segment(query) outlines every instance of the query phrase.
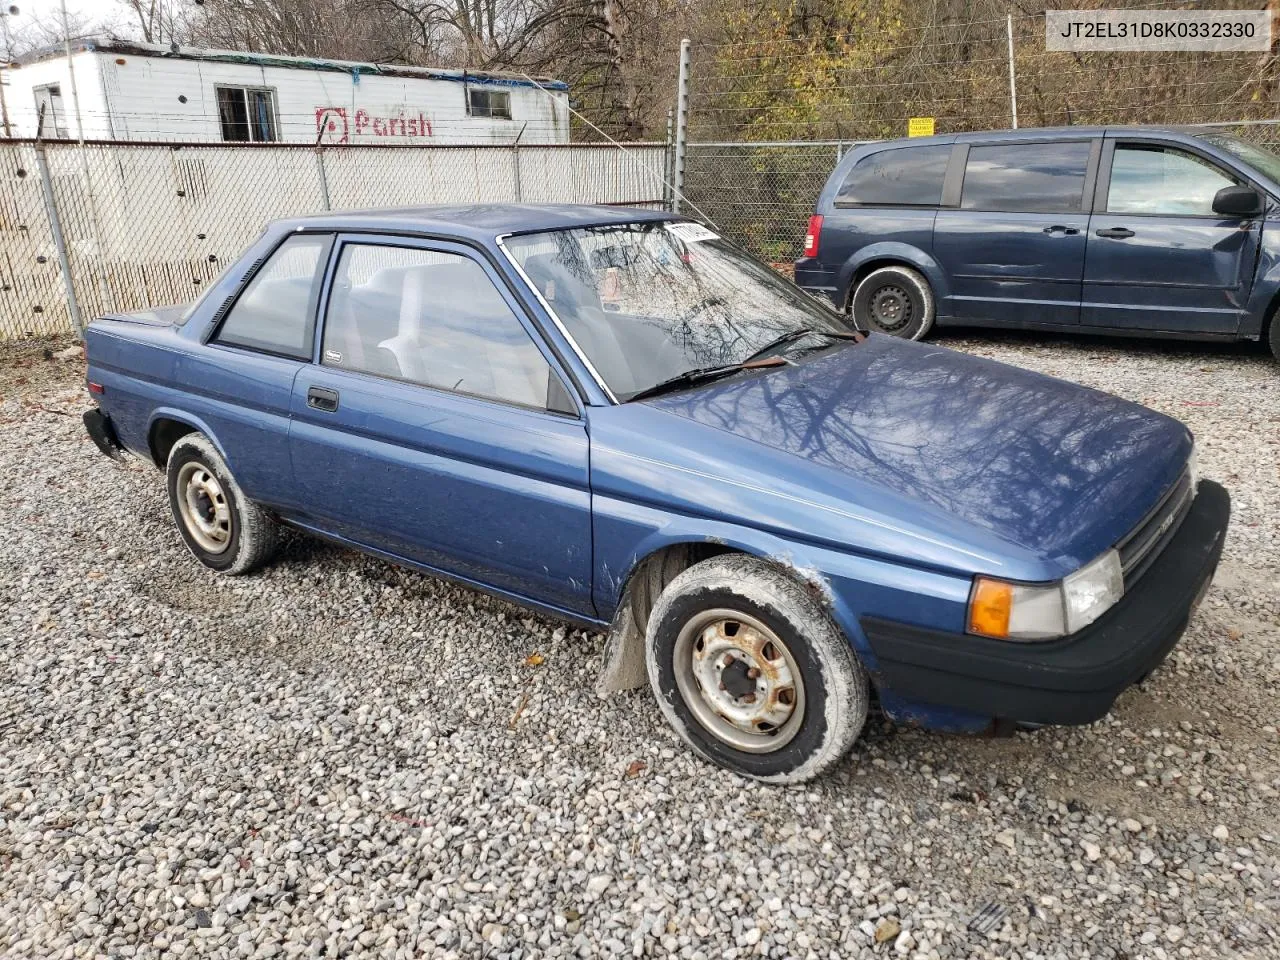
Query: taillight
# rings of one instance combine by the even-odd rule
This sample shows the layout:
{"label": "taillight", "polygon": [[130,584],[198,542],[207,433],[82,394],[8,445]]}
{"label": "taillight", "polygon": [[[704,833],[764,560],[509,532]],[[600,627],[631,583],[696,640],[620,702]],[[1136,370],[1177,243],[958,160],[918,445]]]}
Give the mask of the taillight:
{"label": "taillight", "polygon": [[809,218],[807,230],[804,240],[803,253],[804,257],[817,257],[819,250],[819,243],[823,220],[823,215],[814,215]]}
{"label": "taillight", "polygon": [[91,394],[98,395],[103,395],[105,392],[105,387],[101,384],[89,380],[88,385],[88,389]]}

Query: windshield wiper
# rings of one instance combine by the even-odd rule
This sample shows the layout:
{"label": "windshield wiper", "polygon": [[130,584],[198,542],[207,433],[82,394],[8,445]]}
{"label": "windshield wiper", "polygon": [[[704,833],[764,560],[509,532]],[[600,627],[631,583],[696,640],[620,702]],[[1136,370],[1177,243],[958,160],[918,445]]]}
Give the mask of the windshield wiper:
{"label": "windshield wiper", "polygon": [[710,382],[743,370],[756,369],[786,365],[787,361],[780,357],[771,357],[758,359],[749,359],[740,363],[729,364],[691,369],[657,383],[640,391],[628,398],[628,402],[641,400],[673,391],[685,387]]}
{"label": "windshield wiper", "polygon": [[744,362],[748,363],[761,358],[772,351],[810,335],[816,335],[838,340],[848,340],[858,342],[865,338],[857,332],[845,332],[829,330],[821,330],[813,328],[800,328],[783,334],[758,349],[748,356]]}

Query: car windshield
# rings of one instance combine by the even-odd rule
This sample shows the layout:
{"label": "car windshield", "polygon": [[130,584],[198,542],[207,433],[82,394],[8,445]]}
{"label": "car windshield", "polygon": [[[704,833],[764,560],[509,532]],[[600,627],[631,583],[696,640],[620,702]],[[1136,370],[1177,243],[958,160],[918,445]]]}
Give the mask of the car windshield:
{"label": "car windshield", "polygon": [[510,236],[506,248],[616,397],[624,401],[682,375],[745,362],[778,343],[777,350],[815,348],[832,342],[819,335],[825,331],[847,336],[850,330],[837,315],[706,228],[692,222],[648,221]]}
{"label": "car windshield", "polygon": [[1244,162],[1275,183],[1280,184],[1280,155],[1262,146],[1231,136],[1217,133],[1197,134],[1197,137],[1226,151]]}

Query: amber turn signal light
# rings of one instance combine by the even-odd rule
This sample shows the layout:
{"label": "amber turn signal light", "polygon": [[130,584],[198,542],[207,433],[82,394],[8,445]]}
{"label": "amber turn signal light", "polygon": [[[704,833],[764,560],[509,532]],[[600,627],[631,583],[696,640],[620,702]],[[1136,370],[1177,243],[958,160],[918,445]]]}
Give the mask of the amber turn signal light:
{"label": "amber turn signal light", "polygon": [[975,578],[969,608],[969,618],[968,629],[971,633],[1000,638],[1008,638],[1010,619],[1013,605],[1014,589],[1013,585],[999,581],[982,577]]}

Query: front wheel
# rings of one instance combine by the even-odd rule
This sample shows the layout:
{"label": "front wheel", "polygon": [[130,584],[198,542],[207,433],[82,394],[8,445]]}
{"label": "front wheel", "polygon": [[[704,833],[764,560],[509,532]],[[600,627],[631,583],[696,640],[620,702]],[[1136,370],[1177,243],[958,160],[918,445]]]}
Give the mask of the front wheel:
{"label": "front wheel", "polygon": [[874,269],[856,285],[850,300],[850,311],[856,328],[870,332],[878,332],[905,339],[918,340],[925,336],[933,324],[935,313],[934,297],[927,280],[916,270],[904,266],[894,265]]}
{"label": "front wheel", "polygon": [[649,617],[645,648],[649,678],[662,713],[680,736],[704,757],[731,770],[769,783],[800,783],[824,773],[845,755],[865,723],[869,700],[868,680],[850,645],[815,598],[786,573],[753,557],[729,554],[699,563],[680,574],[663,591]]}

